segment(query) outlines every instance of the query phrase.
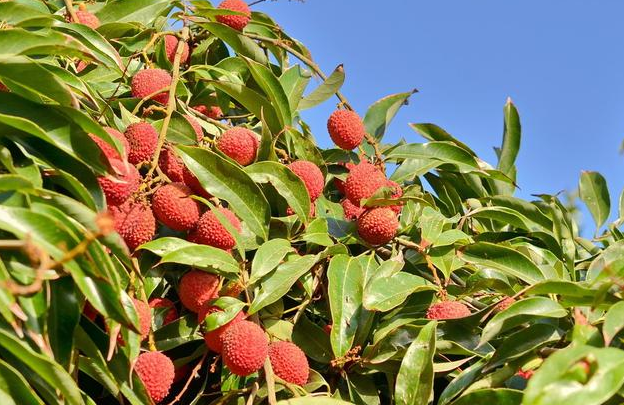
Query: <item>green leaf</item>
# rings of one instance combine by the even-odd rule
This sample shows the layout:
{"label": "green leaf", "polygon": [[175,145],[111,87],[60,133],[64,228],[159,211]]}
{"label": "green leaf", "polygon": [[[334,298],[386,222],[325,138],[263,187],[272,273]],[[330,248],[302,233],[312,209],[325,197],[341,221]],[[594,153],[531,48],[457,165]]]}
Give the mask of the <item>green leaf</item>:
{"label": "green leaf", "polygon": [[377,140],[381,140],[388,126],[399,110],[404,105],[406,105],[409,99],[417,90],[410,91],[412,92],[399,93],[387,96],[377,101],[369,107],[363,121],[367,133],[371,135]]}
{"label": "green leaf", "polygon": [[3,21],[13,26],[30,27],[35,27],[40,28],[43,26],[50,26],[53,20],[44,3],[40,3],[43,9],[39,9],[25,4],[20,4],[14,0],[10,2],[0,2],[0,13],[3,17]]}
{"label": "green leaf", "polygon": [[558,303],[548,298],[540,297],[531,297],[515,302],[505,310],[498,313],[487,323],[483,330],[479,345],[483,345],[499,334],[517,326],[535,319],[544,318],[562,318],[567,316],[567,311]]}
{"label": "green leaf", "polygon": [[474,391],[462,396],[452,403],[452,405],[484,405],[488,404],[505,405],[520,405],[522,398],[522,391],[504,388],[487,388]]}
{"label": "green leaf", "polygon": [[602,330],[606,346],[609,346],[614,337],[621,331],[624,330],[624,302],[618,302],[609,308],[609,309],[605,315],[605,318]]}
{"label": "green leaf", "polygon": [[160,263],[177,263],[192,266],[204,270],[213,271],[218,274],[231,278],[239,273],[239,268],[238,264],[231,255],[223,250],[209,246],[192,244],[191,246],[188,246],[169,252],[162,256]]}
{"label": "green leaf", "polygon": [[309,94],[303,98],[298,103],[298,109],[303,110],[311,108],[327,100],[339,91],[343,84],[345,79],[345,75],[343,65],[338,65],[327,79]]}
{"label": "green leaf", "polygon": [[314,360],[323,364],[329,364],[332,358],[332,352],[329,334],[316,324],[312,322],[304,315],[299,318],[298,322],[294,325],[292,337],[294,343],[298,345],[306,354],[309,357]]}
{"label": "green leaf", "polygon": [[43,401],[39,398],[29,386],[28,383],[20,373],[14,368],[11,365],[0,359],[0,400],[3,405],[44,405]]}
{"label": "green leaf", "polygon": [[443,230],[444,225],[449,223],[456,222],[447,218],[438,211],[432,208],[427,206],[423,210],[418,220],[418,225],[421,229],[421,239],[431,244],[435,245]]}
{"label": "green leaf", "polygon": [[402,145],[399,146],[386,155],[388,160],[407,159],[432,159],[444,163],[448,163],[456,165],[461,169],[476,170],[480,170],[478,163],[470,153],[450,142],[429,142],[431,143],[419,144],[415,143]]}
{"label": "green leaf", "polygon": [[281,263],[287,254],[294,251],[294,249],[288,240],[282,239],[272,239],[261,245],[256,252],[251,266],[251,270],[249,282],[252,285],[274,269]]}
{"label": "green leaf", "polygon": [[242,169],[211,151],[199,148],[178,146],[177,150],[187,167],[195,174],[202,186],[212,195],[228,202],[230,209],[243,221],[250,230],[262,240],[268,240],[268,226],[270,218],[270,207],[262,191]]}
{"label": "green leaf", "polygon": [[596,283],[607,280],[611,280],[612,277],[621,277],[624,273],[624,240],[620,240],[612,244],[602,251],[591,263],[587,271],[586,280]]}
{"label": "green leaf", "polygon": [[311,202],[306,187],[302,180],[287,167],[282,164],[275,162],[264,161],[253,164],[245,168],[245,171],[254,182],[259,183],[270,183],[274,186],[278,193],[282,196],[304,224],[308,224],[308,218]]}
{"label": "green leaf", "polygon": [[470,153],[471,155],[476,156],[476,153],[470,149],[467,145],[460,141],[455,138],[443,129],[438,126],[434,124],[428,123],[419,123],[415,124],[409,124],[410,127],[418,133],[425,138],[430,141],[443,141],[450,142]]}
{"label": "green leaf", "polygon": [[401,304],[412,294],[419,291],[432,290],[436,289],[433,285],[429,284],[425,279],[405,272],[400,272],[389,277],[377,277],[367,284],[363,296],[363,305],[367,310],[387,312]]}
{"label": "green leaf", "polygon": [[280,77],[279,80],[287,96],[291,112],[294,113],[298,108],[303,93],[311,78],[311,74],[309,71],[305,70],[299,65],[294,65],[284,71]]}
{"label": "green leaf", "polygon": [[240,32],[220,23],[215,22],[199,23],[199,25],[219,38],[232,48],[237,53],[247,57],[263,65],[268,65],[268,60],[263,50],[256,42],[240,33]]}
{"label": "green leaf", "polygon": [[596,230],[598,230],[605,222],[608,219],[610,211],[610,198],[606,180],[599,172],[583,171],[580,178],[579,187],[580,197],[586,205],[592,216],[596,225]]}
{"label": "green leaf", "polygon": [[362,310],[362,299],[364,282],[362,267],[359,261],[355,258],[344,255],[337,255],[331,259],[327,273],[329,286],[328,291],[332,322],[332,327],[330,338],[333,352],[335,357],[342,357],[351,349],[358,327],[358,319]]}
{"label": "green leaf", "polygon": [[102,24],[113,23],[132,22],[136,22],[147,26],[151,24],[154,19],[166,13],[173,6],[170,0],[113,0],[107,2],[105,6],[96,13],[96,15]]}
{"label": "green leaf", "polygon": [[254,79],[267,96],[274,108],[280,120],[282,127],[292,125],[292,117],[288,98],[278,78],[264,65],[247,58],[242,58],[247,64]]}
{"label": "green leaf", "polygon": [[519,252],[511,248],[487,242],[480,242],[470,245],[468,245],[458,252],[461,258],[467,262],[480,266],[494,268],[508,275],[514,276],[527,283],[532,284],[546,279],[540,268],[526,256]]}
{"label": "green leaf", "polygon": [[318,260],[317,255],[307,255],[305,256],[297,257],[278,266],[275,271],[264,278],[260,284],[261,286],[260,290],[256,295],[248,311],[248,314],[253,314],[265,307],[275,302],[285,295],[299,278],[309,271]]}
{"label": "green leaf", "polygon": [[276,405],[351,405],[353,403],[329,397],[313,396],[305,396],[284,400],[279,401]]}
{"label": "green leaf", "polygon": [[326,218],[316,218],[307,226],[303,235],[302,236],[302,240],[322,246],[326,246],[325,247],[334,245],[334,242],[329,235],[329,229],[328,224]]}
{"label": "green leaf", "polygon": [[434,376],[433,367],[433,358],[436,348],[436,329],[437,323],[433,320],[423,327],[419,332],[417,337],[409,347],[402,360],[400,369],[396,378],[395,397],[395,403],[398,405],[424,405],[430,402],[430,399],[433,393],[433,380]]}
{"label": "green leaf", "polygon": [[73,346],[73,340],[74,330],[78,324],[80,316],[77,293],[73,280],[69,277],[65,277],[50,283],[50,304],[47,312],[48,320],[48,334],[50,341],[50,345],[54,353],[56,361],[68,369],[70,364]]}
{"label": "green leaf", "polygon": [[520,147],[521,137],[521,128],[519,116],[516,108],[509,98],[504,108],[504,127],[503,142],[500,150],[500,154],[497,168],[509,177],[515,180],[515,172],[514,165]]}
{"label": "green leaf", "polygon": [[9,352],[27,366],[38,376],[46,382],[60,391],[68,404],[75,405],[82,405],[84,404],[78,387],[72,378],[63,368],[48,357],[33,351],[29,348],[27,344],[4,330],[0,329],[0,347]]}

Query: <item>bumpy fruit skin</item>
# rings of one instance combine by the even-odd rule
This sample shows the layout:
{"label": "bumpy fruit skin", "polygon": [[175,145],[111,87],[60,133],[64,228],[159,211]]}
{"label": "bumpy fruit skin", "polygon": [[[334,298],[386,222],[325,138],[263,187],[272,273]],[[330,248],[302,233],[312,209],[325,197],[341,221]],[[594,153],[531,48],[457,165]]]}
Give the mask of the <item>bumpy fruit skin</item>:
{"label": "bumpy fruit skin", "polygon": [[144,340],[149,334],[151,327],[151,311],[150,306],[146,303],[133,297],[133,302],[138,315],[140,327],[141,336],[141,340]]}
{"label": "bumpy fruit skin", "polygon": [[[228,230],[223,226],[213,211],[211,210],[206,212],[201,216],[197,226],[189,235],[188,240],[197,243],[212,246],[223,250],[230,251],[235,245],[235,240]],[[219,210],[239,233],[241,232],[241,225],[239,220],[235,214],[226,208],[220,207]]]}
{"label": "bumpy fruit skin", "polygon": [[209,118],[217,120],[223,117],[223,113],[219,106],[212,106],[208,107],[204,105],[199,105],[192,107],[194,110],[208,117]]}
{"label": "bumpy fruit skin", "polygon": [[111,205],[117,205],[121,204],[134,192],[138,189],[140,180],[140,175],[137,169],[132,165],[117,159],[111,159],[110,163],[114,170],[118,174],[114,176],[110,174],[102,177],[98,177],[98,182],[104,193],[108,204]]}
{"label": "bumpy fruit skin", "polygon": [[143,203],[128,200],[118,206],[110,206],[109,210],[113,217],[115,229],[124,240],[131,251],[135,250],[139,246],[153,239],[155,234],[156,224],[152,210]]}
{"label": "bumpy fruit skin", "polygon": [[184,116],[192,127],[195,133],[196,137],[196,141],[199,143],[203,138],[203,131],[201,126],[197,120],[193,117],[190,115],[184,115]]}
{"label": "bumpy fruit skin", "polygon": [[[245,319],[245,314],[241,311],[229,322],[214,330],[206,332],[204,335],[204,340],[207,347],[212,351],[220,354],[222,351],[222,340],[223,336],[231,326]],[[213,313],[222,311],[218,306],[206,306],[199,312],[198,319],[199,324],[203,323],[206,317],[207,316]]]}
{"label": "bumpy fruit skin", "polygon": [[156,309],[159,308],[169,308],[164,317],[163,321],[163,325],[166,325],[174,321],[178,318],[178,313],[176,308],[173,302],[166,298],[161,298],[157,297],[149,300],[148,304],[149,304],[150,308]]}
{"label": "bumpy fruit skin", "polygon": [[360,145],[365,136],[365,127],[360,117],[356,112],[348,110],[337,110],[333,112],[328,120],[327,125],[328,131],[333,142],[342,149],[347,150],[351,150]]}
{"label": "bumpy fruit skin", "polygon": [[134,369],[137,374],[143,383],[152,400],[157,403],[163,400],[168,394],[174,379],[175,373],[175,369],[172,361],[165,355],[159,352],[145,352],[140,354],[136,362]]}
{"label": "bumpy fruit skin", "polygon": [[[168,60],[172,63],[174,63],[175,56],[177,49],[178,41],[179,41],[177,37],[173,35],[166,35],[164,39],[165,43],[165,50]],[[180,64],[184,64],[188,61],[189,55],[189,46],[185,41],[183,48],[180,60]]]}
{"label": "bumpy fruit skin", "polygon": [[[400,198],[403,194],[403,190],[399,184],[393,181],[388,181],[386,187],[392,187],[394,190],[393,195],[392,193],[391,198],[396,199]],[[389,208],[393,210],[397,215],[401,213],[402,209],[402,204],[396,204],[398,205],[389,206]]]}
{"label": "bumpy fruit skin", "polygon": [[159,167],[172,182],[185,182],[183,172],[185,167],[180,157],[176,155],[174,151],[168,147],[164,148],[159,155]]}
{"label": "bumpy fruit skin", "polygon": [[255,161],[259,144],[258,140],[254,132],[248,129],[240,127],[234,127],[224,132],[218,139],[216,144],[218,149],[227,156],[229,157],[243,166],[247,166]]}
{"label": "bumpy fruit skin", "polygon": [[[133,97],[141,99],[157,91],[168,87],[172,81],[171,75],[163,69],[146,69],[138,72],[133,78],[131,84],[131,90]],[[169,96],[169,91],[164,91],[151,97],[151,99],[162,104],[167,104]]]}
{"label": "bumpy fruit skin", "polygon": [[219,282],[219,277],[213,274],[197,270],[192,270],[184,275],[180,281],[178,295],[183,305],[189,310],[193,312],[198,313],[207,302],[218,296]]}
{"label": "bumpy fruit skin", "polygon": [[313,202],[322,194],[324,187],[324,178],[323,174],[317,165],[309,161],[299,160],[288,165],[289,169],[295,173],[304,183],[312,202]]}
{"label": "bumpy fruit skin", "polygon": [[345,190],[346,196],[355,206],[360,206],[362,200],[369,198],[379,189],[388,185],[387,180],[381,171],[380,171],[373,165],[367,162],[362,162],[351,168],[345,184]]}
{"label": "bumpy fruit skin", "polygon": [[430,306],[427,311],[426,316],[427,319],[436,320],[441,320],[462,318],[470,315],[471,313],[468,307],[462,303],[457,301],[440,301],[442,302],[435,303]]}
{"label": "bumpy fruit skin", "polygon": [[268,340],[262,328],[253,322],[243,320],[229,327],[222,339],[222,353],[224,362],[231,372],[240,376],[247,376],[259,370],[263,365],[268,355]]}
{"label": "bumpy fruit skin", "polygon": [[85,10],[79,10],[75,12],[78,19],[78,23],[85,25],[93,29],[96,29],[100,26],[100,22],[98,18],[93,14]]}
{"label": "bumpy fruit skin", "polygon": [[216,17],[217,21],[239,31],[242,31],[250,21],[251,12],[246,2],[239,0],[225,0],[217,7],[220,9],[235,11],[243,13],[245,15],[220,15]]}
{"label": "bumpy fruit skin", "polygon": [[399,224],[396,214],[390,209],[385,207],[378,207],[367,210],[358,217],[357,222],[357,228],[359,236],[368,243],[375,246],[385,244],[392,240],[396,234]]}
{"label": "bumpy fruit skin", "polygon": [[494,312],[497,313],[507,309],[508,308],[514,303],[516,302],[514,298],[512,297],[506,297],[497,303],[494,308]]}
{"label": "bumpy fruit skin", "polygon": [[349,200],[345,198],[341,203],[344,213],[345,219],[352,221],[356,220],[365,210],[365,208],[353,205]]}
{"label": "bumpy fruit skin", "polygon": [[[109,144],[97,136],[93,134],[89,134],[90,137],[98,146],[107,159],[118,159],[123,160],[117,151]],[[119,140],[122,144],[124,148],[124,152],[127,154],[130,149],[129,143],[124,134],[113,128],[109,127],[102,127],[110,136],[115,138]]]}
{"label": "bumpy fruit skin", "polygon": [[156,192],[152,200],[152,207],[154,214],[159,221],[171,229],[178,231],[186,231],[194,228],[199,220],[200,214],[200,207],[197,201],[189,197],[192,193],[191,189],[182,183],[172,183],[160,187]]}
{"label": "bumpy fruit skin", "polygon": [[273,343],[269,347],[269,356],[274,373],[279,377],[287,382],[302,386],[306,384],[309,376],[309,365],[305,354],[298,346],[290,342],[282,341]]}
{"label": "bumpy fruit skin", "polygon": [[128,161],[133,164],[137,164],[151,159],[152,158],[157,147],[158,139],[158,134],[152,125],[146,122],[138,122],[129,125],[124,133],[125,137],[129,145],[128,154]]}
{"label": "bumpy fruit skin", "polygon": [[212,197],[202,186],[198,179],[188,168],[184,166],[182,172],[183,178],[183,182],[192,190],[194,194],[209,199]]}
{"label": "bumpy fruit skin", "polygon": [[[344,196],[346,194],[345,191],[345,181],[342,180],[338,178],[334,178],[334,184],[339,193]],[[348,162],[343,165],[347,168],[348,172],[349,171],[356,165],[350,162]]]}

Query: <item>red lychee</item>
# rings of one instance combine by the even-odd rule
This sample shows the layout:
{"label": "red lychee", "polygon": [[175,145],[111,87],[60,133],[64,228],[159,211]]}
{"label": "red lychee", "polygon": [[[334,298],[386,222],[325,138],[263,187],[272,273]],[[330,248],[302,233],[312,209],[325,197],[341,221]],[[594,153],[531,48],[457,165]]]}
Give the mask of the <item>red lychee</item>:
{"label": "red lychee", "polygon": [[111,159],[110,164],[115,171],[116,175],[109,174],[102,177],[98,177],[98,182],[104,193],[108,204],[113,205],[117,205],[121,204],[134,192],[138,189],[140,180],[140,175],[137,169],[132,165],[117,159]]}
{"label": "red lychee", "polygon": [[141,341],[145,339],[149,334],[151,327],[151,310],[149,305],[143,301],[133,298],[133,302],[139,319],[140,329],[140,337]]}
{"label": "red lychee", "polygon": [[218,296],[219,282],[219,277],[213,274],[198,270],[192,270],[184,275],[180,280],[178,295],[183,305],[189,310],[193,312],[198,313],[205,304]]}
{"label": "red lychee", "polygon": [[324,178],[323,174],[317,165],[309,161],[299,160],[288,165],[289,169],[295,173],[303,182],[308,192],[311,201],[313,202],[322,194],[324,187]]}
{"label": "red lychee", "polygon": [[193,117],[190,115],[184,115],[184,116],[192,127],[195,133],[196,137],[196,141],[199,142],[203,139],[203,131],[201,126],[197,120]]}
{"label": "red lychee", "polygon": [[133,164],[137,164],[145,161],[149,161],[153,156],[158,144],[158,134],[152,125],[146,122],[132,123],[128,126],[124,134],[128,144],[129,144],[128,157],[128,161]]}
{"label": "red lychee", "polygon": [[269,347],[269,356],[274,373],[283,380],[290,383],[302,386],[306,384],[309,376],[309,365],[305,353],[294,343],[283,341],[272,343]]}
{"label": "red lychee", "polygon": [[0,83],[0,92],[7,92],[9,91],[8,87],[1,82]]}
{"label": "red lychee", "polygon": [[217,120],[221,118],[222,118],[223,114],[221,108],[218,106],[212,106],[208,107],[204,105],[199,105],[192,107],[194,110],[208,117],[209,118]]}
{"label": "red lychee", "polygon": [[359,236],[368,243],[375,246],[385,244],[392,240],[396,234],[399,224],[396,214],[389,208],[383,207],[378,207],[367,210],[358,217],[357,222],[357,228]]}
{"label": "red lychee", "polygon": [[377,169],[374,165],[364,161],[353,167],[351,169],[345,184],[345,190],[346,196],[355,206],[360,206],[362,200],[370,198],[377,190],[388,185],[387,180],[383,173]]}
{"label": "red lychee", "polygon": [[224,154],[243,166],[246,166],[254,162],[256,158],[259,142],[254,132],[248,129],[240,127],[234,127],[224,132],[217,140],[216,146]]}
{"label": "red lychee", "polygon": [[99,314],[99,313],[87,300],[83,308],[83,315],[89,319],[94,323],[96,319]]}
{"label": "red lychee", "polygon": [[[123,160],[119,153],[108,143],[94,134],[88,133],[89,137],[98,145],[104,155],[108,159],[118,159]],[[109,127],[102,127],[110,136],[119,140],[123,146],[125,155],[130,149],[129,143],[124,134],[113,128]]]}
{"label": "red lychee", "polygon": [[466,317],[470,315],[471,313],[468,307],[462,303],[458,301],[443,301],[436,303],[432,304],[428,309],[426,313],[426,319],[439,320],[454,319]]}
{"label": "red lychee", "polygon": [[118,206],[110,206],[109,209],[113,217],[115,229],[124,240],[126,244],[131,251],[135,250],[138,246],[150,241],[154,237],[156,226],[155,219],[151,209],[143,203],[133,201],[130,199]]}
{"label": "red lychee", "polygon": [[236,30],[241,31],[246,27],[250,20],[251,12],[246,2],[239,0],[225,0],[217,7],[220,9],[235,11],[245,14],[243,15],[220,15],[216,17],[217,21],[223,24],[227,25]]}
{"label": "red lychee", "polygon": [[[213,211],[209,210],[201,216],[197,226],[189,235],[189,240],[195,243],[204,244],[228,251],[232,249],[235,245],[235,239],[225,227],[221,223]],[[236,230],[240,233],[242,228],[239,220],[232,211],[219,206],[219,210]]]}
{"label": "red lychee", "polygon": [[[166,88],[171,85],[172,79],[171,75],[167,71],[160,69],[146,69],[138,72],[133,78],[131,84],[131,90],[133,97],[142,99],[158,91]],[[162,104],[167,104],[169,96],[169,91],[163,91],[152,96],[151,99]]]}
{"label": "red lychee", "polygon": [[344,198],[341,203],[344,213],[345,219],[352,221],[356,220],[366,209],[362,207],[356,206],[349,201],[351,200]]}
{"label": "red lychee", "polygon": [[223,361],[232,373],[241,376],[247,376],[259,370],[263,365],[268,355],[268,340],[262,328],[253,322],[243,320],[229,327],[222,337],[222,349]]}
{"label": "red lychee", "polygon": [[187,167],[183,167],[183,180],[186,185],[192,190],[194,194],[202,197],[208,199],[212,197],[202,186],[198,179]]}
{"label": "red lychee", "polygon": [[[173,35],[166,35],[164,39],[165,50],[168,60],[172,63],[174,63],[175,56],[177,49],[178,43],[179,41],[177,37]],[[183,48],[180,60],[180,64],[185,64],[189,57],[189,46],[185,41]]]}
{"label": "red lychee", "polygon": [[96,29],[100,26],[100,22],[98,18],[93,14],[85,10],[77,10],[79,11],[75,11],[76,16],[78,19],[78,23],[85,25],[95,30]]}
{"label": "red lychee", "polygon": [[[338,178],[334,178],[334,184],[339,193],[344,196],[345,194],[345,181],[342,180]],[[356,165],[351,162],[348,162],[344,164],[340,163],[340,164],[345,166],[349,171]]]}
{"label": "red lychee", "polygon": [[159,167],[168,178],[173,182],[182,182],[186,183],[184,177],[183,172],[185,167],[180,157],[169,147],[165,147],[161,152],[159,156]]}
{"label": "red lychee", "polygon": [[328,120],[327,125],[328,131],[333,142],[342,149],[347,150],[351,150],[360,145],[365,136],[365,127],[360,117],[356,112],[348,110],[337,110],[333,112]]}
{"label": "red lychee", "polygon": [[163,400],[168,394],[174,379],[175,373],[175,367],[169,357],[159,352],[145,352],[139,355],[134,367],[135,371],[143,383],[152,400],[157,403]]}
{"label": "red lychee", "polygon": [[171,229],[178,231],[186,231],[194,228],[199,220],[200,214],[200,207],[198,202],[189,197],[192,193],[190,188],[181,183],[172,183],[160,187],[153,196],[152,203],[152,207],[154,214],[159,221]]}
{"label": "red lychee", "polygon": [[494,312],[497,313],[507,309],[508,308],[514,303],[516,302],[514,298],[512,297],[506,297],[498,302],[495,306],[494,308]]}
{"label": "red lychee", "polygon": [[149,300],[148,304],[151,308],[155,309],[164,308],[169,308],[165,315],[163,319],[163,325],[166,325],[174,321],[178,318],[178,313],[176,308],[173,302],[166,298],[161,298],[157,297]]}
{"label": "red lychee", "polygon": [[[206,332],[204,336],[205,343],[208,348],[214,352],[218,353],[222,353],[222,337],[229,328],[231,326],[245,319],[245,314],[241,311],[229,322],[221,326],[214,330]],[[218,306],[206,306],[199,312],[198,321],[200,324],[204,322],[205,318],[209,315],[213,313],[222,311]]]}

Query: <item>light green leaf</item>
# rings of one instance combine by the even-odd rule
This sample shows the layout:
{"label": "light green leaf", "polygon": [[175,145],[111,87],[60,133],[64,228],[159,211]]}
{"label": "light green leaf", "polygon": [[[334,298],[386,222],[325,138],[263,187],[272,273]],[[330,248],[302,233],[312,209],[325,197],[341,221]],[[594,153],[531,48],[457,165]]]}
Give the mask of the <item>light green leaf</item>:
{"label": "light green leaf", "polygon": [[610,210],[610,198],[606,180],[599,172],[583,171],[580,178],[579,187],[580,196],[581,198],[588,208],[595,222],[597,230],[603,225],[609,216]]}
{"label": "light green leaf", "polygon": [[404,105],[406,105],[410,97],[416,90],[409,92],[394,94],[385,97],[377,101],[369,107],[363,121],[367,133],[368,133],[376,139],[381,140],[388,126],[399,110]]}
{"label": "light green leaf", "polygon": [[432,321],[423,327],[419,332],[416,338],[409,347],[402,360],[399,372],[396,378],[395,397],[395,403],[398,405],[424,405],[429,403],[433,393],[433,380],[434,376],[433,367],[433,358],[436,348],[436,322]]}
{"label": "light green leaf", "polygon": [[345,79],[345,75],[343,65],[339,65],[334,70],[330,76],[319,86],[306,96],[299,101],[298,106],[299,111],[311,108],[329,99],[333,95],[339,91]]}
{"label": "light green leaf", "polygon": [[294,251],[294,249],[288,240],[282,239],[272,239],[261,245],[256,252],[251,267],[251,271],[249,283],[253,284],[269,273],[279,265],[287,254]]}

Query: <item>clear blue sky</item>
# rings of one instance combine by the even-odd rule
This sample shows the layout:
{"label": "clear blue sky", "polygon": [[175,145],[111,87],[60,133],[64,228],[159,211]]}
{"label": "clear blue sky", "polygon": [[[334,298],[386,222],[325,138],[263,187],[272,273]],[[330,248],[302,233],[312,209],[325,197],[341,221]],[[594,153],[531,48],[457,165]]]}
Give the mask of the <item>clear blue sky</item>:
{"label": "clear blue sky", "polygon": [[[581,170],[599,170],[607,179],[614,211],[624,183],[624,156],[619,154],[620,143],[624,138],[624,51],[622,47],[624,4],[623,0],[526,0],[513,2],[496,0],[341,0],[268,1],[253,7],[271,15],[290,34],[308,46],[317,62],[327,73],[343,62],[348,76],[342,91],[362,116],[369,105],[383,96],[416,88],[420,90],[396,117],[386,139],[392,142],[404,137],[412,143],[423,140],[406,126],[410,122],[434,122],[468,144],[483,158],[491,163],[497,162],[492,147],[500,145],[502,130],[502,108],[509,95],[521,113],[523,140],[518,161],[518,195],[526,198],[535,193],[551,193],[576,188]],[[327,117],[336,106],[333,99],[304,115],[322,146],[331,145],[325,126]],[[584,227],[593,229],[593,223],[588,215],[583,215]]]}

